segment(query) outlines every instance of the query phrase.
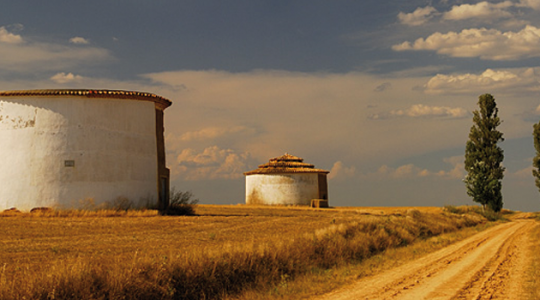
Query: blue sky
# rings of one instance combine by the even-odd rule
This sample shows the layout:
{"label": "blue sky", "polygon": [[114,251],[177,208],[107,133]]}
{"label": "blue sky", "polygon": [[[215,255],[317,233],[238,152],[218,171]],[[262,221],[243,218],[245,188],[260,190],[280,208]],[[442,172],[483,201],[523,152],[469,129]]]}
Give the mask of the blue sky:
{"label": "blue sky", "polygon": [[527,211],[540,211],[540,196],[531,174],[532,148],[532,125],[540,120],[540,0],[486,1],[378,1],[307,1],[55,1],[4,1],[0,13],[0,84],[2,90],[45,88],[98,88],[135,90],[156,93],[175,102],[166,112],[167,157],[176,189],[191,190],[203,203],[234,204],[244,202],[244,173],[286,152],[303,158],[317,167],[330,170],[329,195],[332,206],[372,206],[473,204],[465,192],[463,162],[464,149],[479,94],[492,93],[497,100],[505,140],[501,145],[505,152],[504,207]]}

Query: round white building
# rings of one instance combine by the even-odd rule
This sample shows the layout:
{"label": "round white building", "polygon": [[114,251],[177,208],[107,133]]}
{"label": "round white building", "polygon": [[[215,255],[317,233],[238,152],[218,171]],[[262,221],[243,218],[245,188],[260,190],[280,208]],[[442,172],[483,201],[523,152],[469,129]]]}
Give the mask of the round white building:
{"label": "round white building", "polygon": [[270,159],[268,163],[260,165],[258,169],[243,173],[246,177],[246,204],[281,205],[310,205],[312,199],[321,199],[328,200],[327,175],[329,171],[314,168],[315,165],[304,163],[302,158],[287,154],[282,156]]}
{"label": "round white building", "polygon": [[0,97],[0,209],[16,208],[22,210],[29,210],[36,207],[79,208],[92,202],[97,206],[121,199],[139,207],[155,203],[162,210],[168,205],[169,171],[165,165],[164,128],[163,122],[164,110],[172,104],[168,99],[149,93],[113,90],[57,90],[2,91]]}

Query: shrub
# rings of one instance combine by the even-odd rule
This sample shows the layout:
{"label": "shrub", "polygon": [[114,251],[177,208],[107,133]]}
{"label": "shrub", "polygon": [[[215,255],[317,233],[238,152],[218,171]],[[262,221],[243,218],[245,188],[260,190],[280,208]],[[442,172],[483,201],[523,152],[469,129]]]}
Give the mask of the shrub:
{"label": "shrub", "polygon": [[499,212],[496,212],[489,208],[490,207],[483,208],[479,206],[458,206],[446,205],[443,209],[444,211],[455,214],[463,214],[474,213],[482,216],[489,221],[493,221],[506,220],[506,219],[503,215],[514,213],[508,210],[503,210]]}
{"label": "shrub", "polygon": [[500,212],[495,212],[489,208],[487,208],[480,213],[480,214],[486,218],[487,220],[491,221],[506,220],[502,215]]}
{"label": "shrub", "polygon": [[199,200],[200,199],[196,199],[191,191],[178,191],[173,187],[170,191],[170,200],[169,206],[165,212],[165,215],[172,215],[176,216],[185,215],[195,215],[195,207]]}
{"label": "shrub", "polygon": [[451,213],[458,214],[462,214],[463,212],[461,208],[453,205],[445,205],[442,210]]}

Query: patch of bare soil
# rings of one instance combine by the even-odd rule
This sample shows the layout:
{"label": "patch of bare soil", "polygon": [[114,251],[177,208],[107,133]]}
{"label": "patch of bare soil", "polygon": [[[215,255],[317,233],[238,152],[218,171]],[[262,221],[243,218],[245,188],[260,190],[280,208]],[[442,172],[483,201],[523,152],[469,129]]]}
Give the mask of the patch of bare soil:
{"label": "patch of bare soil", "polygon": [[496,226],[467,239],[417,260],[377,275],[361,279],[352,285],[323,296],[320,300],[359,299],[526,299],[530,298],[523,284],[528,281],[526,269],[531,265],[530,234],[536,226],[540,226],[537,222],[524,218]]}

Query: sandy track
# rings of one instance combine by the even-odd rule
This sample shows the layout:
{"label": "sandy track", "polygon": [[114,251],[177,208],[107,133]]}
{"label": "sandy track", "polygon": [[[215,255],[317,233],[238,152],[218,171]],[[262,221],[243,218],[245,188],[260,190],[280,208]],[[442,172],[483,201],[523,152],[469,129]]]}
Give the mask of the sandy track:
{"label": "sandy track", "polygon": [[528,257],[529,245],[529,233],[538,223],[528,220],[518,220],[496,226],[467,239],[402,266],[371,277],[364,278],[352,285],[319,298],[323,300],[361,299],[526,299],[522,285],[525,280],[527,266],[529,265]]}

